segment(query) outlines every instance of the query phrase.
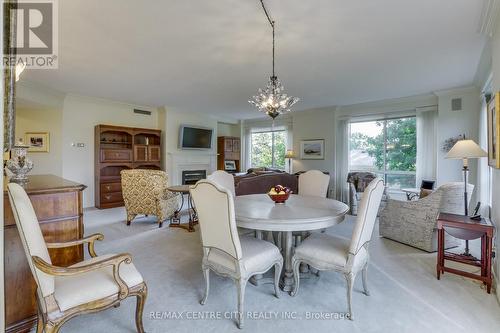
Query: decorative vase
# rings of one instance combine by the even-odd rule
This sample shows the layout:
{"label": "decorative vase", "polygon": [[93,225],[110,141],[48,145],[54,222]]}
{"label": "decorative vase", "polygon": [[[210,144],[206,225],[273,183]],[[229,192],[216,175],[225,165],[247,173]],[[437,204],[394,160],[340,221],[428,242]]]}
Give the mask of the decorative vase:
{"label": "decorative vase", "polygon": [[28,181],[27,174],[32,170],[33,166],[33,162],[26,157],[29,146],[23,144],[22,139],[12,148],[12,155],[11,159],[7,161],[6,165],[7,169],[11,171],[13,175],[10,179],[11,182],[24,183]]}

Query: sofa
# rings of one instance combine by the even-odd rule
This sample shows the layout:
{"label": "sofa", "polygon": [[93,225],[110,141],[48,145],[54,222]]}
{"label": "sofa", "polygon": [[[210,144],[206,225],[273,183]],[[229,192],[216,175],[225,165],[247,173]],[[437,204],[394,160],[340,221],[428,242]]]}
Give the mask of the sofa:
{"label": "sofa", "polygon": [[235,176],[235,192],[237,196],[241,195],[258,194],[267,193],[270,189],[272,187],[279,184],[290,188],[293,193],[298,193],[298,176],[289,174],[284,172],[270,172],[266,173],[251,173],[239,176]]}
{"label": "sofa", "polygon": [[[428,252],[435,252],[437,249],[437,237],[436,220],[439,213],[442,212],[460,214],[464,214],[464,201],[463,197],[464,187],[463,183],[458,182],[444,184],[435,191],[425,197],[415,201],[401,201],[388,199],[385,209],[380,213],[379,226],[379,232],[381,236],[421,249]],[[460,245],[459,241],[448,234],[445,238],[445,248],[450,248]],[[468,192],[472,194],[474,186],[470,184],[468,186]]]}

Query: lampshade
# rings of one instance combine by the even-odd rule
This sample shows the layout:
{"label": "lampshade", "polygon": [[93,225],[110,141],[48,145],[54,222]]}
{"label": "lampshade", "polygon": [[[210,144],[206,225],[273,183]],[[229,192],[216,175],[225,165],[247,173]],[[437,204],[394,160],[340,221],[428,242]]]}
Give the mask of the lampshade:
{"label": "lampshade", "polygon": [[456,143],[448,153],[445,158],[453,159],[476,158],[486,157],[488,156],[487,152],[480,147],[472,140],[467,139],[465,140],[461,140]]}
{"label": "lampshade", "polygon": [[295,156],[293,150],[289,149],[291,150],[287,150],[285,154],[285,158],[294,158]]}

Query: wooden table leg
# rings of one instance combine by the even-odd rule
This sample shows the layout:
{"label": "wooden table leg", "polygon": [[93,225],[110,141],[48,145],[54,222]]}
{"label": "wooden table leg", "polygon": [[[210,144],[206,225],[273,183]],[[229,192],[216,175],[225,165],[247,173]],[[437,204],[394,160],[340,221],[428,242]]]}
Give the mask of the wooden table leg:
{"label": "wooden table leg", "polygon": [[[487,238],[486,240],[487,235],[485,234],[484,233],[481,237],[481,275],[482,277],[486,277],[487,275],[486,269],[487,265]],[[483,284],[487,284],[485,280],[483,283]]]}
{"label": "wooden table leg", "polygon": [[486,265],[486,275],[488,280],[487,281],[487,293],[490,294],[491,292],[492,279],[491,276],[491,269],[492,243],[492,237],[490,237],[487,233],[485,237],[486,241],[485,247],[486,249],[486,259],[485,257]]}
{"label": "wooden table leg", "polygon": [[436,265],[437,279],[440,280],[440,277],[442,269],[442,259],[444,255],[443,250],[444,250],[443,241],[443,233],[444,229],[443,228],[439,228],[438,231],[438,246],[437,263]]}

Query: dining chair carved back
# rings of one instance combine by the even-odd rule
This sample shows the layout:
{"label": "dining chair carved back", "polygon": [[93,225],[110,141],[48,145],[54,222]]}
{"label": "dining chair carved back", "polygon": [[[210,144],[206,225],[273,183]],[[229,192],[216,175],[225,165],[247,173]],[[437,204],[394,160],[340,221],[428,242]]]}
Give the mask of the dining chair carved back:
{"label": "dining chair carved back", "polygon": [[217,170],[207,177],[207,179],[212,181],[221,187],[223,187],[227,189],[233,196],[233,198],[236,194],[235,193],[235,185],[234,176],[231,174],[225,171],[221,170]]}
{"label": "dining chair carved back", "polygon": [[294,272],[295,282],[294,288],[291,294],[295,297],[299,288],[299,267],[301,263],[305,263],[318,270],[331,270],[339,272],[343,274],[346,280],[347,286],[347,298],[349,319],[353,320],[353,316],[351,304],[353,286],[356,275],[362,270],[363,284],[365,294],[369,295],[367,284],[367,270],[369,259],[369,245],[381,200],[384,192],[384,184],[382,179],[377,178],[368,185],[363,194],[360,204],[358,214],[350,240],[331,235],[318,233],[314,233],[306,239],[295,249],[295,253],[292,260],[292,264]]}
{"label": "dining chair carved back", "polygon": [[190,191],[198,213],[203,251],[202,268],[206,284],[204,296],[200,303],[204,305],[207,300],[209,292],[209,274],[210,270],[221,276],[229,277],[235,281],[238,295],[238,311],[237,326],[242,329],[244,322],[244,315],[243,308],[246,283],[251,276],[264,273],[274,266],[275,270],[274,279],[275,296],[279,298],[279,280],[283,263],[283,259],[277,247],[268,242],[250,237],[240,237],[237,231],[234,206],[234,198],[228,189],[220,186],[209,180],[199,180]]}
{"label": "dining chair carved back", "polygon": [[298,194],[300,195],[309,196],[326,197],[330,180],[330,176],[318,170],[310,170],[306,172],[299,175],[298,186]]}
{"label": "dining chair carved back", "polygon": [[[37,327],[37,333],[51,333],[58,332],[63,324],[68,320],[78,315],[100,311],[119,304],[124,299],[130,296],[137,296],[136,317],[136,328],[139,333],[144,333],[142,317],[145,302],[147,295],[147,287],[141,275],[136,269],[129,254],[107,255],[97,256],[94,250],[94,241],[103,239],[103,234],[94,234],[79,240],[57,243],[46,243],[29,197],[21,186],[11,182],[8,186],[8,194],[16,223],[29,265],[37,287],[38,320]],[[92,258],[67,267],[53,266],[51,260],[48,249],[53,248],[61,248],[88,244],[88,252]]]}

